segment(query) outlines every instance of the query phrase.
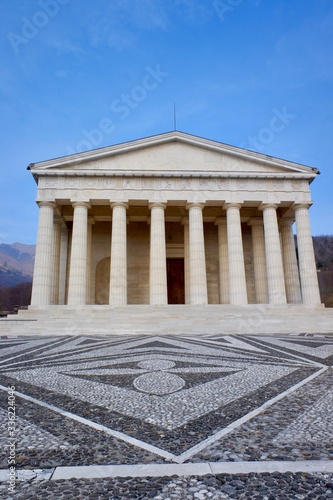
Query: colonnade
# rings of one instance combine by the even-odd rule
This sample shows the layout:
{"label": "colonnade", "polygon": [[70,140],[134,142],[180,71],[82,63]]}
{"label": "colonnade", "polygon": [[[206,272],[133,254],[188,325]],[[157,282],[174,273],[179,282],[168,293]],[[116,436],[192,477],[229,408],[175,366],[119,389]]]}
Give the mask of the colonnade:
{"label": "colonnade", "polygon": [[[255,287],[256,303],[281,305],[302,303],[309,306],[320,305],[320,299],[307,204],[295,204],[293,208],[295,213],[298,247],[299,267],[297,263],[291,217],[278,220],[277,213],[278,204],[263,204],[259,208],[263,216],[250,218],[247,223],[251,226],[254,283]],[[65,271],[67,254],[69,262],[68,296],[67,303],[72,306],[86,305],[90,293],[89,264],[91,257],[91,234],[93,219],[88,216],[90,202],[73,202],[73,225],[70,249],[67,251],[68,239],[66,234],[67,230],[59,217],[55,216],[56,202],[39,202],[40,209],[31,306],[42,306],[65,303]],[[214,221],[218,228],[220,302],[225,304],[244,305],[248,304],[240,210],[244,203],[224,203],[223,208],[226,212],[226,217],[219,217]],[[186,303],[197,305],[208,304],[203,214],[204,203],[187,203],[188,218],[184,218],[185,296]],[[113,306],[127,305],[127,232],[126,228],[128,203],[113,201],[110,205],[112,212],[112,223],[109,302]],[[150,249],[149,284],[151,305],[167,305],[166,245],[165,232],[165,210],[168,202],[154,202],[149,204],[150,214]]]}

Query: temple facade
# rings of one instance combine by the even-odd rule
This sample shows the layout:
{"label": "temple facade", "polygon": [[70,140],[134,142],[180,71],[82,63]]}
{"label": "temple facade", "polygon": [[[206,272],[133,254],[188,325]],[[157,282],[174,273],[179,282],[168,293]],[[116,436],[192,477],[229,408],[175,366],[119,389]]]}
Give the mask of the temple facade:
{"label": "temple facade", "polygon": [[[91,305],[118,306],[137,305],[166,306],[173,304],[193,305],[226,304],[241,306],[251,304],[267,304],[271,307],[289,305],[316,307],[320,305],[320,299],[309,217],[311,203],[310,184],[319,173],[316,169],[175,131],[117,145],[32,164],[28,166],[38,185],[39,220],[31,308],[40,309],[56,306],[82,307]],[[293,231],[296,222],[297,253]]]}

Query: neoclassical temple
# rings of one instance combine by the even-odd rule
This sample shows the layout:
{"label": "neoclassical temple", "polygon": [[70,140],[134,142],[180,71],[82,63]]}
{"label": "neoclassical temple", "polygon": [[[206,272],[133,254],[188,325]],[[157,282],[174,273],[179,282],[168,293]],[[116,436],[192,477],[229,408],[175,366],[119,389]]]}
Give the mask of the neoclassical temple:
{"label": "neoclassical temple", "polygon": [[[136,305],[167,306],[171,304],[197,305],[226,304],[241,306],[249,304],[267,304],[271,306],[292,305],[316,307],[320,305],[320,299],[309,217],[311,203],[310,184],[319,173],[316,169],[176,131],[33,164],[28,167],[38,186],[39,220],[31,308],[47,308],[55,305],[78,307],[89,305],[119,306]],[[297,254],[293,231],[296,222]]]}

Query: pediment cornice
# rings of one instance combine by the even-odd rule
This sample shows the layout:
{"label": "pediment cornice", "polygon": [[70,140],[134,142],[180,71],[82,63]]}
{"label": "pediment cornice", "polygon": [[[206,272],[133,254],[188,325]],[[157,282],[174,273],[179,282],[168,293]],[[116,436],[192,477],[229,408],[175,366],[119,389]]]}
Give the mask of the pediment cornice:
{"label": "pediment cornice", "polygon": [[[293,178],[295,176],[313,180],[319,172],[318,169],[233,146],[177,131],[167,133],[123,143],[98,149],[66,156],[41,162],[30,164],[28,168],[37,180],[40,176],[48,175],[113,176],[168,176],[223,177],[271,178],[282,177]],[[103,168],[95,170],[88,163],[103,161],[123,156],[127,154],[149,152],[155,147],[173,144],[195,147],[212,154],[219,154],[225,158],[248,163],[250,167],[244,172],[230,171],[224,172],[220,165],[214,166],[214,170],[206,167],[199,169],[192,173],[188,170],[184,171],[178,169],[169,171],[162,168],[157,170],[153,168],[146,172],[135,170],[130,168],[122,169]],[[263,171],[266,167],[268,172],[251,172],[251,166],[258,166]]]}
{"label": "pediment cornice", "polygon": [[105,171],[96,171],[92,170],[82,171],[53,169],[44,171],[40,174],[43,176],[52,177],[116,177],[121,178],[125,177],[148,178],[204,178],[249,179],[313,179],[313,174],[307,174],[295,172],[279,173],[269,172],[265,173],[251,172],[218,172],[214,171],[200,172],[195,172],[191,173],[187,171],[159,171],[139,172],[134,170],[118,171],[109,170]]}

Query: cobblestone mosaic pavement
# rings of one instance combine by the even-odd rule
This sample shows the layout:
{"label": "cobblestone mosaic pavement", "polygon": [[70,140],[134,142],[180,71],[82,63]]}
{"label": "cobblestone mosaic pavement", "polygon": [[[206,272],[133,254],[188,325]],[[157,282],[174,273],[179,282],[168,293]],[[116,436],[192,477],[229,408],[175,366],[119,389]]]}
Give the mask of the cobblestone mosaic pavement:
{"label": "cobblestone mosaic pavement", "polygon": [[[287,499],[333,498],[333,390],[332,386],[333,336],[310,335],[268,336],[229,336],[208,334],[199,336],[131,336],[5,337],[0,339],[0,480],[0,498],[41,498],[68,499],[72,498],[129,499],[226,499],[230,498]],[[9,396],[8,387],[15,387],[15,436],[9,437],[8,414]],[[15,494],[8,489],[8,458],[15,456]],[[282,465],[290,463],[290,471]]]}

